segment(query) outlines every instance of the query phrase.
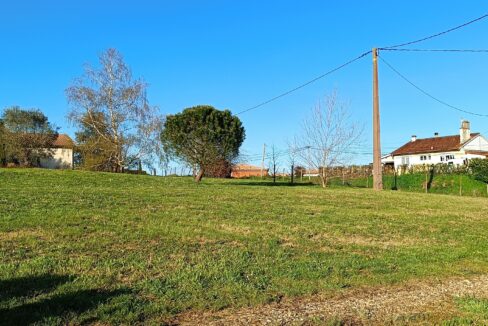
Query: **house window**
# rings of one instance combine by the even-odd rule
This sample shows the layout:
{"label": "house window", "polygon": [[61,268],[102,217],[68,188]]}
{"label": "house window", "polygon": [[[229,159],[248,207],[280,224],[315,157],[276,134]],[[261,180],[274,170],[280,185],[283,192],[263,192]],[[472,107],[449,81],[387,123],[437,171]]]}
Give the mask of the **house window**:
{"label": "house window", "polygon": [[431,155],[421,155],[420,158],[421,161],[424,161],[431,160]]}
{"label": "house window", "polygon": [[402,165],[409,165],[409,158],[408,156],[406,157],[402,157]]}
{"label": "house window", "polygon": [[446,161],[453,160],[454,160],[455,156],[454,158],[454,155],[446,155]]}

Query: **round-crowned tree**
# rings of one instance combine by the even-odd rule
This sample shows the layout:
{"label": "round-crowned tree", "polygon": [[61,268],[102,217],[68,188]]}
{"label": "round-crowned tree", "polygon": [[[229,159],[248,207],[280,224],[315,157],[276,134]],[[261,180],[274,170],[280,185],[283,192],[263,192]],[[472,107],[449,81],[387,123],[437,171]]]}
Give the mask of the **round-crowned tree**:
{"label": "round-crowned tree", "polygon": [[218,110],[211,106],[203,105],[188,108],[177,114],[167,116],[161,136],[161,140],[165,151],[168,155],[178,158],[190,165],[198,168],[198,172],[195,177],[195,181],[199,182],[208,169],[222,161],[232,162],[239,156],[239,149],[245,138],[245,131],[239,118],[232,115],[229,110]]}

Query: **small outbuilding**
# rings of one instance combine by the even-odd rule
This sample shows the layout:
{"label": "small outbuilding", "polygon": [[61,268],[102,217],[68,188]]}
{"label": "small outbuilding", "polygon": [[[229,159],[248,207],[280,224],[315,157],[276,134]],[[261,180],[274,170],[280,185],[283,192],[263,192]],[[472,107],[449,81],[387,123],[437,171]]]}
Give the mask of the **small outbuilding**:
{"label": "small outbuilding", "polygon": [[237,164],[232,167],[231,176],[233,178],[242,178],[255,177],[268,176],[268,169],[265,168],[263,169],[260,167],[247,164]]}
{"label": "small outbuilding", "polygon": [[73,169],[73,160],[74,142],[68,135],[64,134],[59,134],[53,144],[53,148],[45,149],[50,153],[50,157],[40,159],[40,167],[44,168],[53,169]]}

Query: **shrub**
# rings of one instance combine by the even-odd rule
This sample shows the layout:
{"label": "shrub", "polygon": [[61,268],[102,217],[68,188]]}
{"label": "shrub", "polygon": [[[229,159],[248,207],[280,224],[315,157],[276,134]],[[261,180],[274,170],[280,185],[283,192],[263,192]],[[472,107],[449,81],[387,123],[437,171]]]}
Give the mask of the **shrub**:
{"label": "shrub", "polygon": [[475,179],[483,182],[488,183],[488,160],[486,159],[474,159],[470,161],[470,166],[471,172],[473,176]]}

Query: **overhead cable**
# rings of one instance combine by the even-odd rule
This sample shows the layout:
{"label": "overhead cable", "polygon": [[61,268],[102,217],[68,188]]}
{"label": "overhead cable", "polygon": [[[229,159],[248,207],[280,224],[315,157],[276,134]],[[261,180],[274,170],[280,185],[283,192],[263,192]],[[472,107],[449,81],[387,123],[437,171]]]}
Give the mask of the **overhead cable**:
{"label": "overhead cable", "polygon": [[381,56],[379,56],[380,60],[382,60],[387,66],[389,68],[409,84],[422,93],[428,97],[432,99],[445,106],[458,111],[471,115],[483,117],[488,117],[488,114],[483,114],[469,111],[450,104],[434,96],[420,87],[418,86],[406,77],[396,69]]}

